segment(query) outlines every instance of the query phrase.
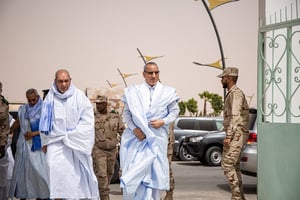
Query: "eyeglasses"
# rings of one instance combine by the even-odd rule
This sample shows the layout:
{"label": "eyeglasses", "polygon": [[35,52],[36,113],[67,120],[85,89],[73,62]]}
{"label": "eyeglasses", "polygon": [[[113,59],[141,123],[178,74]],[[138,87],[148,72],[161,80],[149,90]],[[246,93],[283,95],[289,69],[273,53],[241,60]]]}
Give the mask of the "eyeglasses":
{"label": "eyeglasses", "polygon": [[160,71],[151,71],[153,72],[143,71],[149,75],[151,75],[156,74],[154,75],[159,75]]}

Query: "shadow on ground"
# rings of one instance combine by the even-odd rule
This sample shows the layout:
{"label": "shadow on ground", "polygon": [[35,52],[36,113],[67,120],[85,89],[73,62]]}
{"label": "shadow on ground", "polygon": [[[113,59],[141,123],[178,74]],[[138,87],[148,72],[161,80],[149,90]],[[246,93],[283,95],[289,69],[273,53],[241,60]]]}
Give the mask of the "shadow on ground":
{"label": "shadow on ground", "polygon": [[[245,184],[243,185],[244,193],[247,194],[257,194],[257,185],[255,184]],[[230,188],[228,184],[219,184],[216,186],[223,190],[229,192],[230,192]]]}
{"label": "shadow on ground", "polygon": [[197,166],[210,167],[221,167],[219,166],[210,166],[206,164],[204,164],[199,161],[179,161],[181,162],[177,162],[177,165],[193,166]]}
{"label": "shadow on ground", "polygon": [[203,165],[199,162],[201,161],[180,161],[176,163],[177,165],[192,166],[201,166]]}

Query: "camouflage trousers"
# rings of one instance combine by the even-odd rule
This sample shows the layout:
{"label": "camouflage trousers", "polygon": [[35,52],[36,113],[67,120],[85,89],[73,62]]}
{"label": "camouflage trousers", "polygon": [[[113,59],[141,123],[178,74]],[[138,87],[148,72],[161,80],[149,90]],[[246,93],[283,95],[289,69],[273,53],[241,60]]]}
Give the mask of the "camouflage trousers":
{"label": "camouflage trousers", "polygon": [[241,153],[243,146],[246,142],[249,136],[248,132],[244,132],[240,131],[235,133],[233,138],[229,145],[229,148],[225,148],[223,145],[222,161],[221,165],[224,172],[224,174],[227,178],[231,189],[232,196],[231,200],[245,200],[242,183],[242,177],[240,169],[240,163]]}
{"label": "camouflage trousers", "polygon": [[93,152],[93,161],[94,171],[97,178],[98,182],[99,191],[101,200],[110,200],[109,196],[110,188],[109,189],[110,182],[114,172],[114,165],[115,165],[117,149],[107,150],[103,150],[99,148],[94,147]]}
{"label": "camouflage trousers", "polygon": [[171,166],[172,162],[173,152],[173,148],[175,140],[175,137],[173,131],[173,127],[170,128],[170,129],[168,141],[168,148],[167,153],[168,153],[169,171],[170,183],[170,187],[168,191],[166,191],[166,195],[164,199],[165,200],[173,200],[173,193],[175,186],[175,181]]}

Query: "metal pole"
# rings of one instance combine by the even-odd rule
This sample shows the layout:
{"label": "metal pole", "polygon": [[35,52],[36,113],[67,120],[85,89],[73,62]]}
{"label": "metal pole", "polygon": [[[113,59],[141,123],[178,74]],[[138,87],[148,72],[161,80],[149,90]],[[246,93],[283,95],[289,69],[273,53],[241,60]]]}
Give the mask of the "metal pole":
{"label": "metal pole", "polygon": [[137,50],[139,54],[142,58],[144,62],[144,64],[148,64],[147,63],[144,57],[138,47]]}
{"label": "metal pole", "polygon": [[[204,5],[213,25],[216,35],[220,51],[222,64],[222,68],[224,71],[225,67],[225,60],[224,56],[223,49],[220,37],[214,20],[209,8],[205,1],[206,0],[202,0],[202,2]],[[225,101],[226,92],[226,88],[224,88],[224,95],[223,93],[224,101]]]}
{"label": "metal pole", "polygon": [[119,69],[118,67],[117,69],[118,71],[123,80],[125,87],[127,87],[127,84],[123,75]]}

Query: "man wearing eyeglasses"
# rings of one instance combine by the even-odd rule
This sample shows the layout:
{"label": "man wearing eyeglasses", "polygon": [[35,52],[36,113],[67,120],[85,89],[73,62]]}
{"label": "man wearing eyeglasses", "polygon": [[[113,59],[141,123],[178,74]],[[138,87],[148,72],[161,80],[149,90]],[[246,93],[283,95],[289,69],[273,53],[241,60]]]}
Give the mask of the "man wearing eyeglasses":
{"label": "man wearing eyeglasses", "polygon": [[122,99],[124,103],[124,110],[123,117],[127,127],[123,133],[121,141],[120,156],[122,175],[120,179],[120,184],[123,189],[123,200],[139,200],[148,199],[159,200],[162,191],[169,189],[169,165],[167,156],[167,152],[169,125],[175,120],[179,112],[178,102],[179,98],[174,88],[162,85],[159,81],[159,68],[157,64],[153,62],[148,62],[144,67],[143,75],[145,82],[139,85],[133,85],[125,89],[125,93]]}
{"label": "man wearing eyeglasses", "polygon": [[66,69],[61,69],[56,72],[54,81],[43,103],[40,122],[40,128],[42,143],[46,152],[46,158],[48,166],[50,199],[99,199],[98,183],[93,168],[91,154],[95,139],[94,122],[94,114],[93,107],[90,101],[82,91],[77,88],[72,84],[70,74]]}

